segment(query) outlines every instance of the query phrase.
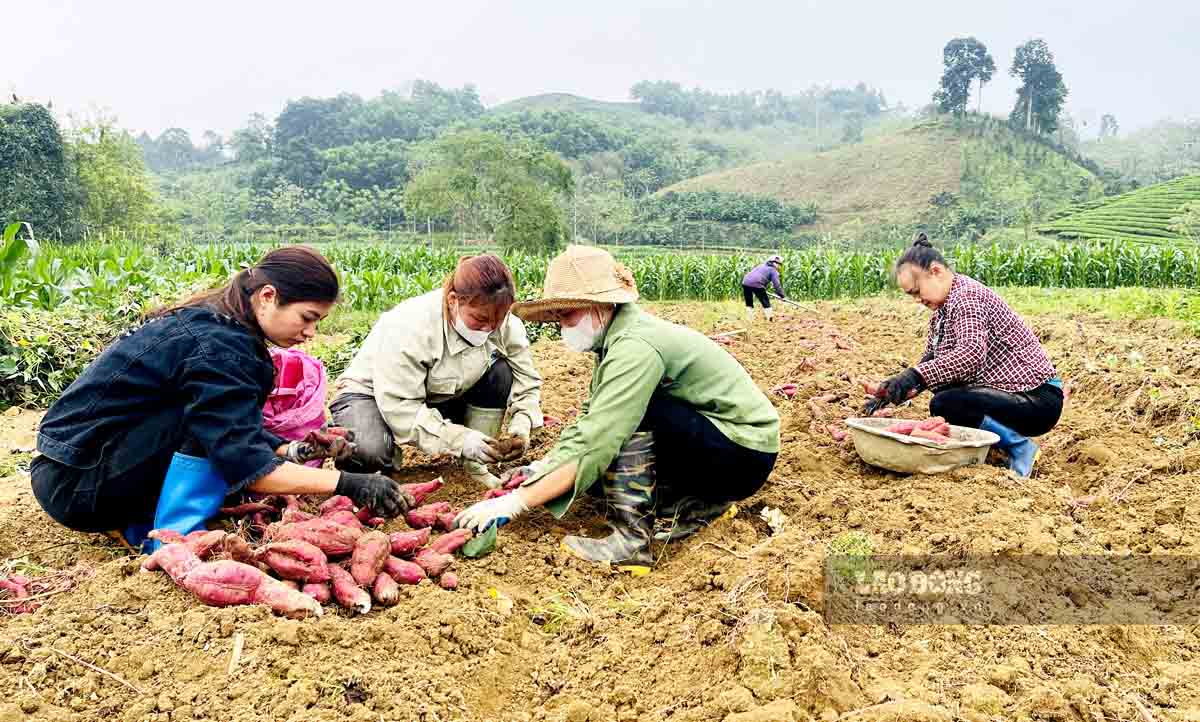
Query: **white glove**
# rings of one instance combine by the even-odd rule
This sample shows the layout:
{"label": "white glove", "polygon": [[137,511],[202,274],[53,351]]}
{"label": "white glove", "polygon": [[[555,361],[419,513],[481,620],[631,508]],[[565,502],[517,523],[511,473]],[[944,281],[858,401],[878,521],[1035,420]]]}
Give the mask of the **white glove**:
{"label": "white glove", "polygon": [[461,458],[483,464],[491,464],[500,460],[500,455],[493,445],[495,440],[481,432],[471,429],[466,429],[461,454]]}
{"label": "white glove", "polygon": [[511,418],[507,431],[511,435],[523,438],[526,442],[527,447],[529,438],[530,440],[532,422],[527,414],[523,413],[518,413]]}
{"label": "white glove", "polygon": [[476,503],[458,514],[454,521],[455,527],[470,529],[478,533],[482,532],[494,523],[498,527],[518,517],[529,510],[518,490],[505,495],[485,500]]}

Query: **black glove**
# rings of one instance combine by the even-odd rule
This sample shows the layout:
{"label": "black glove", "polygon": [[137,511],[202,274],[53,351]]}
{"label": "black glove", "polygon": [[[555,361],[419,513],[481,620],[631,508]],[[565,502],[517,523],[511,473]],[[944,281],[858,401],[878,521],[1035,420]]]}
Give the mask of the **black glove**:
{"label": "black glove", "polygon": [[881,385],[882,396],[889,404],[896,405],[902,403],[916,393],[924,389],[924,381],[919,372],[914,368],[910,368],[884,381]]}
{"label": "black glove", "polygon": [[386,476],[376,473],[366,474],[341,471],[335,494],[350,497],[359,507],[369,507],[374,513],[386,518],[393,518],[405,513],[414,505],[413,496],[402,491],[398,482]]}

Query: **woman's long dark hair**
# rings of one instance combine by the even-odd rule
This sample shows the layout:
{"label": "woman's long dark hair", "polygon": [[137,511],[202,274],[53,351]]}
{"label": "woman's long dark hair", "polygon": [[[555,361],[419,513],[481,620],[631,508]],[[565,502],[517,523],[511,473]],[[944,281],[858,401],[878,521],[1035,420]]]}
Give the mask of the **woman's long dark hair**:
{"label": "woman's long dark hair", "polygon": [[318,252],[302,246],[290,246],[270,251],[254,266],[238,273],[222,288],[198,294],[175,305],[160,308],[148,314],[148,318],[156,318],[185,308],[206,307],[236,320],[261,338],[265,336],[257,321],[250,298],[264,286],[271,285],[277,290],[279,305],[302,302],[334,303],[339,297],[339,281],[331,264]]}

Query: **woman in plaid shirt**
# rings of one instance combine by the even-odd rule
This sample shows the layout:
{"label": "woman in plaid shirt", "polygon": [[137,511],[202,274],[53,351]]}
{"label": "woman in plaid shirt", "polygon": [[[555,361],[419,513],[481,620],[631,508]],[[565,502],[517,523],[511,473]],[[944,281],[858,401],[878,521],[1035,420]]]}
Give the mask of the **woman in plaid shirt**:
{"label": "woman in plaid shirt", "polygon": [[925,353],[918,364],[884,381],[879,394],[895,405],[927,388],[935,392],[929,407],[934,415],[944,416],[949,423],[992,431],[1000,437],[999,447],[1009,455],[1009,468],[1021,476],[1030,475],[1039,448],[1029,437],[1045,434],[1057,424],[1063,408],[1062,382],[1033,331],[996,293],[970,277],[953,272],[941,254],[922,233],[896,263],[896,281],[902,290],[932,311]]}

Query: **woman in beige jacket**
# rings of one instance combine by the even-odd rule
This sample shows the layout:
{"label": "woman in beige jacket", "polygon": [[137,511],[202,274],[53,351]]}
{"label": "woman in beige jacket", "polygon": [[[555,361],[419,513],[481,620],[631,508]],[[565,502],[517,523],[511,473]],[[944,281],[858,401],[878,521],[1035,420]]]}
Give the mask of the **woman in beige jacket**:
{"label": "woman in beige jacket", "polygon": [[[500,485],[486,464],[518,458],[525,451],[532,429],[541,427],[540,391],[542,380],[532,362],[527,334],[521,321],[508,312],[516,297],[513,276],[505,263],[492,253],[463,258],[441,289],[406,300],[381,316],[347,369],[337,380],[331,410],[335,424],[354,430],[357,451],[338,467],[353,471],[393,471],[400,465],[402,445],[411,445],[430,455],[450,454],[462,460],[467,475],[489,488]],[[507,410],[509,419],[506,431],[524,443],[503,456],[495,445]]]}

